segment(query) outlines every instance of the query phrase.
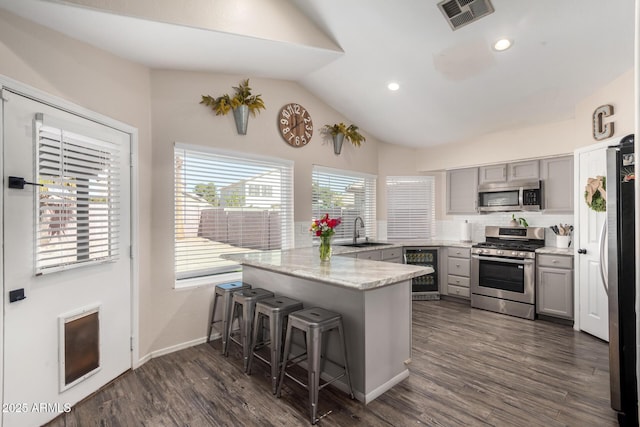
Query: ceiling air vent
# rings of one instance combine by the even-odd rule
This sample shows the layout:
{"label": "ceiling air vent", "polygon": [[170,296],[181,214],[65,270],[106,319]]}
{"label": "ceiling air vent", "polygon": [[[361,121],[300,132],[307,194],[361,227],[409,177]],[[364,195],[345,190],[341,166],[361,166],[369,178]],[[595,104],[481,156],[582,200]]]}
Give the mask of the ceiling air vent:
{"label": "ceiling air vent", "polygon": [[439,8],[445,16],[452,29],[455,30],[464,26],[494,12],[494,8],[489,0],[446,0],[437,4]]}

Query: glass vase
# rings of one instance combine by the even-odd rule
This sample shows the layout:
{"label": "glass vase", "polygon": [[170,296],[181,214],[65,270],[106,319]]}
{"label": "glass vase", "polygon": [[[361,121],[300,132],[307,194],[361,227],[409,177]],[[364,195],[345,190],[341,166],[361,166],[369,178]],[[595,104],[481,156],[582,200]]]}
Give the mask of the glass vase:
{"label": "glass vase", "polygon": [[319,253],[321,262],[329,262],[331,258],[331,251],[332,253],[331,244],[331,236],[321,236],[320,239]]}

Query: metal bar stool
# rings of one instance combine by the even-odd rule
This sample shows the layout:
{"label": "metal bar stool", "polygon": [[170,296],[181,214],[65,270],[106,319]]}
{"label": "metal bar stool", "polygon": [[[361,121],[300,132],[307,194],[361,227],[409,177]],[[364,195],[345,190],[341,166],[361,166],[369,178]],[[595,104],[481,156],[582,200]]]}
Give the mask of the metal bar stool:
{"label": "metal bar stool", "polygon": [[[246,373],[251,347],[250,341],[252,336],[252,326],[256,305],[258,301],[274,297],[273,293],[261,288],[254,289],[244,289],[234,293],[232,297],[232,308],[229,314],[228,329],[228,340],[223,350],[224,356],[228,356],[230,342],[234,342],[242,347],[243,351],[243,368]],[[239,330],[234,331],[233,324],[236,319],[238,320]],[[239,333],[239,340],[234,337],[234,333]]]}
{"label": "metal bar stool", "polygon": [[[207,337],[207,343],[210,342],[214,326],[215,323],[222,322],[222,327],[220,331],[222,342],[222,350],[225,346],[228,338],[228,315],[230,311],[232,303],[232,294],[237,291],[244,289],[250,289],[252,285],[239,281],[229,283],[219,284],[215,286],[215,293],[210,325]],[[222,298],[222,308],[221,319],[215,320],[216,309],[218,302],[218,298]]]}
{"label": "metal bar stool", "polygon": [[[282,357],[283,336],[287,322],[287,316],[296,311],[303,309],[303,304],[297,300],[282,296],[260,300],[256,305],[253,327],[253,337],[251,343],[251,349],[246,373],[250,375],[254,357],[266,363],[271,366],[272,393],[276,394],[277,383]],[[265,340],[263,336],[258,342],[258,336],[264,328],[265,318],[268,318],[269,330],[269,339]],[[266,346],[270,346],[270,360],[268,360],[257,353],[257,350]]]}
{"label": "metal bar stool", "polygon": [[[277,387],[277,397],[280,397],[285,375],[309,390],[309,407],[312,425],[317,422],[317,407],[319,390],[345,376],[349,390],[350,398],[354,398],[347,361],[346,345],[341,315],[318,307],[298,311],[290,314],[287,326],[282,366]],[[344,363],[344,372],[320,385],[321,368],[323,333],[335,330],[339,333]],[[290,358],[292,332],[294,328],[304,332],[306,337],[306,352]],[[307,385],[286,372],[287,367],[298,364],[307,359],[308,380]]]}

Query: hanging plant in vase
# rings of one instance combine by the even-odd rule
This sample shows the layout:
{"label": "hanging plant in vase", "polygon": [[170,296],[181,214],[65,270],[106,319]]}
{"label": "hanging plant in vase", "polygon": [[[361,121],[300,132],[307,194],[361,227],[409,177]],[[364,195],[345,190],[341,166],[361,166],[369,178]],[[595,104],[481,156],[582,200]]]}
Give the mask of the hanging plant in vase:
{"label": "hanging plant in vase", "polygon": [[348,126],[342,122],[331,125],[326,125],[323,127],[323,131],[331,136],[334,144],[334,153],[338,155],[340,154],[343,142],[345,138],[355,146],[360,146],[362,142],[366,142],[366,138],[359,132],[357,125],[352,124]]}
{"label": "hanging plant in vase", "polygon": [[232,97],[228,94],[224,94],[216,98],[209,95],[203,95],[200,103],[210,107],[215,111],[216,115],[227,115],[229,111],[233,111],[235,121],[238,134],[245,135],[247,130],[249,113],[254,116],[262,109],[266,108],[260,94],[256,95],[252,95],[248,78],[240,83],[237,87],[233,86],[235,92]]}

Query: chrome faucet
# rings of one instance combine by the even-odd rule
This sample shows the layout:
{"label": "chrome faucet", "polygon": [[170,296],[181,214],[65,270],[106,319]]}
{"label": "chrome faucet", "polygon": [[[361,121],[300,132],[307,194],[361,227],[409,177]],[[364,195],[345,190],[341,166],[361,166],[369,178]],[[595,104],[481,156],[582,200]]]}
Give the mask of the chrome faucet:
{"label": "chrome faucet", "polygon": [[354,221],[353,241],[353,244],[357,244],[357,239],[360,237],[359,232],[359,231],[356,226],[357,226],[358,219],[359,221],[360,219],[361,227],[362,228],[366,227],[365,226],[363,220],[360,216],[357,216]]}

